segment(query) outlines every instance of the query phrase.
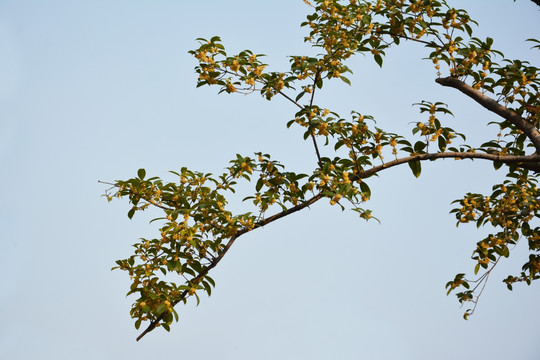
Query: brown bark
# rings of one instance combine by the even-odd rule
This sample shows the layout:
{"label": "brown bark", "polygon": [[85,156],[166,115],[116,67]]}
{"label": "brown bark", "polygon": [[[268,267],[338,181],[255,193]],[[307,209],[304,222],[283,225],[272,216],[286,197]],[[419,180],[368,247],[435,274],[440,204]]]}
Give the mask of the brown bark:
{"label": "brown bark", "polygon": [[447,77],[445,78],[437,78],[435,81],[443,86],[455,88],[474,100],[485,108],[493,112],[507,120],[524,133],[528,137],[535,147],[537,153],[540,153],[540,132],[536,129],[535,125],[520,116],[512,110],[507,108],[488,96],[477,90],[455,77]]}

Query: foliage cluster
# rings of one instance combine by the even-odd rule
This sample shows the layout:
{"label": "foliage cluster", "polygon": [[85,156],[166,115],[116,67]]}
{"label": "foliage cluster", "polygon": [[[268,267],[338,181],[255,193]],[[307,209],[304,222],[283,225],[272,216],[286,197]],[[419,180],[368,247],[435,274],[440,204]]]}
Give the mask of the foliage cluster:
{"label": "foliage cluster", "polygon": [[[301,25],[310,31],[305,41],[321,51],[318,56],[290,56],[290,71],[268,72],[260,54],[245,50],[233,55],[228,55],[218,36],[199,40],[199,47],[189,52],[197,59],[198,86],[211,85],[226,93],[258,93],[269,101],[280,95],[299,109],[285,125],[303,127],[305,140],[312,142],[314,154],[312,173],[307,174],[286,171],[283,165],[266,154],[257,153],[252,156],[237,155],[221,175],[202,174],[182,168],[174,182],[165,182],[158,178],[147,178],[142,168],[135,178],[116,182],[107,197],[127,197],[132,205],[128,216],[152,206],[162,209],[160,236],[153,239],[142,239],[134,245],[134,254],[124,260],[117,260],[118,268],[128,272],[132,280],[131,292],[139,295],[131,310],[137,329],[144,320],[150,322],[143,335],[160,325],[167,329],[178,316],[173,306],[194,296],[199,302],[198,290],[211,294],[214,282],[208,274],[219,262],[238,237],[309,206],[322,199],[342,208],[349,207],[367,221],[372,218],[371,210],[363,208],[371,195],[369,184],[373,176],[390,167],[407,164],[416,178],[421,175],[422,161],[447,158],[487,160],[508,173],[503,184],[494,184],[491,195],[467,194],[456,202],[455,215],[459,225],[471,222],[479,226],[490,225],[494,232],[478,242],[473,254],[475,276],[482,269],[483,273],[471,281],[461,273],[446,285],[448,293],[455,291],[460,302],[470,302],[475,306],[465,312],[465,318],[472,313],[492,270],[522,238],[526,237],[531,254],[520,275],[509,275],[504,281],[510,290],[516,282],[530,283],[540,277],[540,229],[534,221],[540,216],[539,191],[536,186],[540,164],[540,135],[538,131],[540,112],[538,68],[524,61],[506,59],[500,51],[492,48],[493,40],[473,37],[474,22],[464,10],[452,8],[446,1],[424,0],[380,0],[376,1],[304,0],[314,10]],[[445,125],[445,115],[453,115],[443,102],[423,100],[416,105],[424,118],[416,122],[409,136],[392,133],[377,126],[372,116],[353,110],[349,116],[342,116],[315,101],[315,93],[321,90],[327,81],[337,79],[349,84],[347,59],[356,54],[367,54],[381,67],[388,48],[407,43],[418,43],[426,49],[425,56],[433,65],[437,84],[458,90],[501,118],[492,124],[500,130],[492,140],[475,146],[466,143],[466,136]],[[253,194],[245,198],[247,211],[236,215],[227,209],[227,195],[234,191],[239,181],[253,182]],[[183,282],[179,285],[165,277],[174,273]],[[538,48],[539,40],[528,39]]]}

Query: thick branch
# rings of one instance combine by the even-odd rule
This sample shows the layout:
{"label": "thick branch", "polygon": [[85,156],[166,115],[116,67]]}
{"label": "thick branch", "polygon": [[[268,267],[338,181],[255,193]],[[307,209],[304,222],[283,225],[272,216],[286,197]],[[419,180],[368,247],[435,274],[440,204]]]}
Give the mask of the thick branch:
{"label": "thick branch", "polygon": [[[540,155],[520,156],[481,153],[463,152],[444,152],[440,153],[432,153],[415,155],[403,158],[400,158],[358,173],[355,177],[362,178],[366,178],[375,174],[385,169],[413,161],[417,161],[433,160],[443,158],[468,159],[483,159],[493,161],[497,161],[505,163],[535,163],[540,162]],[[354,180],[352,176],[350,180]]]}
{"label": "thick branch", "polygon": [[457,89],[474,100],[485,108],[493,112],[507,120],[524,133],[525,133],[534,145],[538,153],[540,153],[540,133],[532,123],[521,117],[518,114],[502,105],[493,99],[485,95],[481,92],[473,88],[467,84],[454,77],[447,77],[445,78],[437,78],[435,81],[440,85]]}
{"label": "thick branch", "polygon": [[[281,218],[301,210],[315,203],[323,197],[321,193],[319,193],[308,200],[300,204],[276,214],[270,217],[257,222],[254,228],[259,228],[264,226]],[[218,256],[213,259],[209,265],[194,278],[190,281],[195,284],[200,282],[208,273],[212,269],[219,263],[231,247],[237,238],[245,234],[251,230],[244,228],[236,233],[227,243]],[[164,312],[148,325],[148,327],[135,339],[138,341],[148,333],[151,332],[164,317],[167,314]],[[188,290],[184,290],[180,295],[180,299],[176,300],[172,303],[173,307],[186,298],[188,294]]]}

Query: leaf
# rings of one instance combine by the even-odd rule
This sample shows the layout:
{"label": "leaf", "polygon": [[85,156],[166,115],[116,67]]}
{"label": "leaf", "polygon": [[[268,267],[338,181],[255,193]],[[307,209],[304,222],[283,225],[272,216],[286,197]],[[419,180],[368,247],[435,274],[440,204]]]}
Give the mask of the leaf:
{"label": "leaf", "polygon": [[380,67],[382,67],[383,61],[382,57],[379,55],[374,55],[374,59],[379,66]]}
{"label": "leaf", "polygon": [[295,119],[292,119],[294,120],[289,120],[291,121],[287,122],[286,127],[289,128],[290,128],[290,127],[294,122],[295,124]]}
{"label": "leaf", "polygon": [[419,160],[416,160],[408,162],[408,164],[412,171],[414,176],[417,178],[420,176],[421,172],[421,165]]}
{"label": "leaf", "polygon": [[351,86],[351,83],[349,79],[344,76],[340,76],[340,79],[344,82],[350,86]]}
{"label": "leaf", "polygon": [[539,45],[532,46],[531,49],[535,49],[536,48],[540,49],[540,41],[536,39],[530,38],[531,39],[527,39],[526,41],[533,42],[539,44]]}
{"label": "leaf", "polygon": [[522,226],[522,234],[526,236],[530,235],[531,233],[531,231],[530,226],[528,222],[524,222]]}
{"label": "leaf", "polygon": [[153,219],[149,222],[150,224],[155,221],[160,220],[166,220],[166,217],[159,217],[161,218],[157,218]]}
{"label": "leaf", "polygon": [[163,303],[161,303],[156,309],[156,313],[157,315],[161,315],[167,308],[167,305]]}
{"label": "leaf", "polygon": [[360,184],[360,188],[363,193],[364,193],[369,197],[367,198],[371,197],[371,191],[369,187],[365,182],[361,182]]}
{"label": "leaf", "polygon": [[139,179],[144,180],[144,178],[146,174],[146,173],[145,169],[141,169],[143,168],[139,169],[137,173],[139,178]]}
{"label": "leaf", "polygon": [[211,277],[207,276],[205,278],[214,288],[215,286],[215,282]]}
{"label": "leaf", "polygon": [[263,186],[264,183],[263,182],[262,178],[259,178],[259,179],[256,184],[256,192],[259,192]]}
{"label": "leaf", "polygon": [[129,219],[133,219],[132,218],[134,215],[136,209],[134,206],[128,213],[127,215]]}
{"label": "leaf", "polygon": [[447,143],[445,138],[441,136],[439,136],[438,139],[438,143],[439,149],[440,151],[444,151],[446,148]]}
{"label": "leaf", "polygon": [[205,290],[208,294],[210,297],[211,293],[211,286],[208,282],[204,281],[202,283]]}
{"label": "leaf", "polygon": [[421,141],[417,141],[414,146],[414,149],[416,153],[423,153],[423,152],[426,147],[427,146],[425,142]]}

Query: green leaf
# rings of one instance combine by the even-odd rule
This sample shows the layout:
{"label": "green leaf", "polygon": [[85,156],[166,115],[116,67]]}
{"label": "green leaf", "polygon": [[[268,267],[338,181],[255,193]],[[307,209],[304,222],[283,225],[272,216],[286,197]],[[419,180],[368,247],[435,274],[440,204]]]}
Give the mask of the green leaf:
{"label": "green leaf", "polygon": [[301,99],[305,93],[305,91],[303,91],[299,93],[296,98],[295,101],[297,101]]}
{"label": "green leaf", "polygon": [[150,224],[155,221],[162,220],[166,220],[166,218],[164,217],[159,217],[161,218],[157,218],[153,219],[149,222]]}
{"label": "green leaf", "polygon": [[141,169],[143,168],[139,169],[137,173],[139,178],[139,179],[143,180],[146,174],[146,173],[145,169]]}
{"label": "green leaf", "polygon": [[215,286],[215,282],[211,277],[207,276],[205,278],[214,288]]}
{"label": "green leaf", "polygon": [[523,235],[527,236],[531,234],[531,231],[530,226],[528,222],[524,222],[522,225],[522,231]]}
{"label": "green leaf", "polygon": [[415,152],[419,153],[423,153],[423,152],[426,147],[427,146],[425,142],[421,141],[417,141],[414,146],[414,148]]}
{"label": "green leaf", "polygon": [[382,67],[383,61],[382,57],[379,55],[374,55],[374,59],[379,66],[380,67]]}
{"label": "green leaf", "polygon": [[413,175],[417,178],[420,176],[421,172],[421,165],[419,160],[416,160],[408,162],[408,164],[413,173]]}
{"label": "green leaf", "polygon": [[211,293],[211,286],[208,282],[204,281],[202,283],[205,290],[208,294],[210,297]]}
{"label": "green leaf", "polygon": [[444,151],[446,148],[447,143],[445,138],[441,136],[439,136],[438,139],[438,143],[439,149],[440,151]]}
{"label": "green leaf", "polygon": [[361,182],[360,184],[360,188],[363,193],[364,193],[369,197],[371,197],[371,192],[369,187],[365,182]]}
{"label": "green leaf", "polygon": [[161,303],[156,309],[156,313],[157,315],[161,315],[167,308],[167,305],[163,303]]}
{"label": "green leaf", "polygon": [[256,184],[256,192],[259,192],[264,184],[262,178],[259,178],[259,179]]}
{"label": "green leaf", "polygon": [[135,328],[138,330],[140,327],[142,318],[141,320],[139,317],[135,323]]}
{"label": "green leaf", "polygon": [[128,213],[127,215],[129,219],[133,219],[132,218],[134,215],[135,211],[135,207],[133,207]]}
{"label": "green leaf", "polygon": [[351,83],[349,79],[344,76],[340,76],[340,79],[344,82],[350,86],[351,86]]}

